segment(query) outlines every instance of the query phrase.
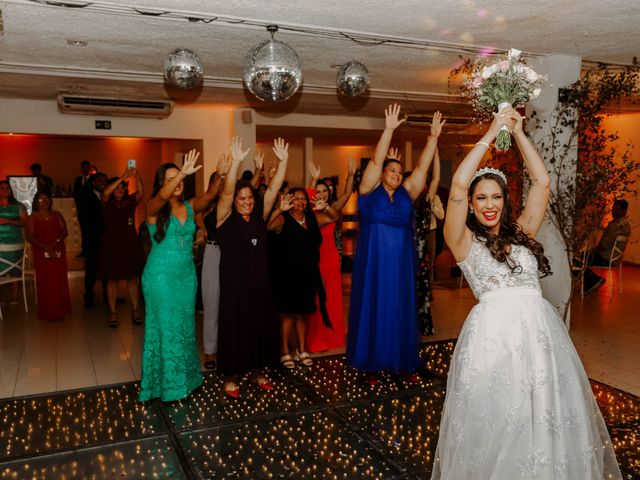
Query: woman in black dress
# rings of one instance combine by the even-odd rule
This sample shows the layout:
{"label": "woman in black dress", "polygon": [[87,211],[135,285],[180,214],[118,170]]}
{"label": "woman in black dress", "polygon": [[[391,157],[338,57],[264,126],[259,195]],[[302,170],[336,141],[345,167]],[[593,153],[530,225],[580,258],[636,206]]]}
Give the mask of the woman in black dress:
{"label": "woman in black dress", "polygon": [[[98,266],[99,275],[107,284],[107,297],[110,311],[109,318],[109,326],[113,328],[118,326],[116,307],[116,300],[119,281],[126,281],[132,305],[131,317],[134,324],[140,324],[144,321],[140,309],[139,280],[143,267],[143,253],[136,229],[136,208],[143,195],[143,187],[142,180],[136,169],[127,169],[121,177],[112,179],[102,194],[104,227]],[[128,194],[128,185],[126,180],[132,176],[136,183],[136,191],[132,194]]]}
{"label": "woman in black dress", "polygon": [[[298,358],[304,366],[310,366],[312,361],[305,345],[306,331],[308,316],[317,310],[316,298],[319,298],[324,321],[330,325],[324,303],[325,297],[319,265],[322,237],[316,217],[304,188],[293,188],[282,200],[269,221],[268,230],[278,233],[275,242],[277,267],[274,271],[278,288],[275,293],[276,304],[281,317],[281,362],[287,369],[295,366],[290,354],[289,339],[294,324],[298,345]],[[316,209],[324,211],[327,205],[324,201],[316,204]]]}
{"label": "woman in black dress", "polygon": [[[217,204],[217,232],[216,239],[221,249],[220,272],[220,296],[218,342],[218,370],[225,378],[224,390],[227,397],[236,398],[240,395],[237,376],[246,372],[277,363],[277,345],[278,323],[272,306],[271,291],[268,274],[266,218],[272,207],[285,175],[288,157],[288,146],[281,137],[275,140],[273,150],[279,162],[275,175],[271,179],[264,197],[260,199],[249,182],[242,181],[236,182],[238,167],[250,150],[242,151],[242,141],[234,136],[231,146],[232,166],[224,181],[223,188]],[[262,390],[272,390],[273,386],[268,378],[257,372],[252,379]]]}

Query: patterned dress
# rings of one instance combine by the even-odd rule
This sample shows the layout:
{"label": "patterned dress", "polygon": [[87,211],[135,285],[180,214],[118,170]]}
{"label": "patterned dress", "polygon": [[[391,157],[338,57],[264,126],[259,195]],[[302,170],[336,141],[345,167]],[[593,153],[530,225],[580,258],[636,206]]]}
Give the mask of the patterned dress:
{"label": "patterned dress", "polygon": [[170,216],[165,237],[159,244],[154,237],[157,229],[157,225],[147,225],[152,245],[142,277],[142,284],[146,309],[145,332],[139,400],[144,401],[159,397],[163,401],[173,401],[183,399],[202,384],[202,376],[195,334],[195,299],[197,283],[192,251],[193,237],[196,229],[193,212],[190,203],[186,201],[187,219],[183,225],[174,215]]}
{"label": "patterned dress", "polygon": [[541,295],[536,258],[523,246],[512,246],[511,258],[519,267],[513,271],[505,264],[494,259],[484,244],[474,240],[469,256],[459,264],[479,304],[472,309],[464,324],[454,351],[448,376],[446,395],[434,465],[432,480],[536,479],[541,480],[621,480],[621,475],[607,430],[579,357],[557,312]]}
{"label": "patterned dress", "polygon": [[432,260],[430,257],[427,241],[427,236],[429,235],[431,219],[431,206],[427,195],[421,195],[417,200],[415,204],[416,213],[415,218],[416,240],[417,259],[418,257],[416,280],[416,299],[419,323],[422,335],[434,335],[433,323],[430,305],[432,300],[431,271],[430,273]]}

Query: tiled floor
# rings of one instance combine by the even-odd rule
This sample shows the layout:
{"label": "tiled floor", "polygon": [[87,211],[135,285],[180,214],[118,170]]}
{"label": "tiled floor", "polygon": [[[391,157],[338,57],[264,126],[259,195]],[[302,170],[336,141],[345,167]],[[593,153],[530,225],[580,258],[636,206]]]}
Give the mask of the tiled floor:
{"label": "tiled floor", "polygon": [[[126,382],[139,379],[144,326],[134,326],[130,319],[130,308],[127,304],[118,306],[120,325],[117,329],[110,329],[107,324],[106,311],[99,300],[93,309],[84,309],[81,302],[82,278],[73,275],[70,281],[73,313],[71,317],[59,322],[42,322],[37,319],[32,290],[28,292],[30,299],[29,312],[25,313],[22,305],[3,306],[4,320],[0,326],[0,398]],[[625,266],[623,274],[624,293],[619,294],[617,278],[609,279],[597,294],[575,299],[573,304],[571,336],[581,357],[589,377],[636,395],[640,395],[640,316],[638,312],[640,296],[640,267]],[[457,288],[457,279],[448,277],[445,260],[439,260],[438,279],[434,292],[433,315],[437,334],[424,340],[440,340],[456,338],[468,311],[476,302],[468,287]],[[344,275],[345,300],[348,301],[349,275]],[[342,353],[338,350],[326,353]]]}

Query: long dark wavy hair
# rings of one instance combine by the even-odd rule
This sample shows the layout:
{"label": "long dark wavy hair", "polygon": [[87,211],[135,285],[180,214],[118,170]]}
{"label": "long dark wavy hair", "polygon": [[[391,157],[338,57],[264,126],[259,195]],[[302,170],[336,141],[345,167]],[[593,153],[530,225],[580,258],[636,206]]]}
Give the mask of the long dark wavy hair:
{"label": "long dark wavy hair", "polygon": [[[156,223],[156,231],[153,238],[159,243],[163,241],[166,235],[166,232],[170,218],[171,212],[171,206],[168,200],[163,206],[158,213]],[[174,163],[163,163],[158,169],[155,174],[152,194],[152,198],[156,196],[164,184],[167,170],[172,168],[180,170]],[[182,195],[180,200],[183,200]]]}
{"label": "long dark wavy hair", "polygon": [[504,201],[504,206],[501,214],[499,231],[498,235],[493,235],[488,228],[479,222],[475,215],[469,211],[467,218],[466,225],[473,233],[477,240],[485,243],[493,258],[500,262],[505,264],[514,272],[522,271],[522,266],[516,264],[509,254],[511,245],[523,245],[534,255],[537,261],[539,271],[545,276],[552,274],[549,261],[545,255],[543,245],[526,234],[520,225],[513,220],[506,182],[498,175],[491,173],[486,173],[475,178],[469,186],[469,202],[470,206],[477,184],[482,180],[494,180],[500,188]]}

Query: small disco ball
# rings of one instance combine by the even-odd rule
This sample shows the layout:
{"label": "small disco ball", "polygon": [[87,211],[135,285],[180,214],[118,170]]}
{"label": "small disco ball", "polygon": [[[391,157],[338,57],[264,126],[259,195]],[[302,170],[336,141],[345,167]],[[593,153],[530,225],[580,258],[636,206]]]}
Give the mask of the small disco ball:
{"label": "small disco ball", "polygon": [[362,95],[369,88],[370,84],[368,71],[365,65],[356,61],[350,61],[342,66],[338,72],[336,82],[338,91],[344,95],[351,97],[356,97]]}
{"label": "small disco ball", "polygon": [[170,54],[165,61],[164,66],[164,77],[166,82],[171,85],[183,89],[190,89],[200,84],[203,78],[203,66],[198,56],[193,52],[187,49],[179,48]]}
{"label": "small disco ball", "polygon": [[303,79],[300,60],[296,52],[288,45],[277,40],[271,39],[263,42],[248,52],[244,62],[243,75],[244,84],[252,94],[261,100],[269,102],[281,102],[285,101],[295,94],[301,85]]}

